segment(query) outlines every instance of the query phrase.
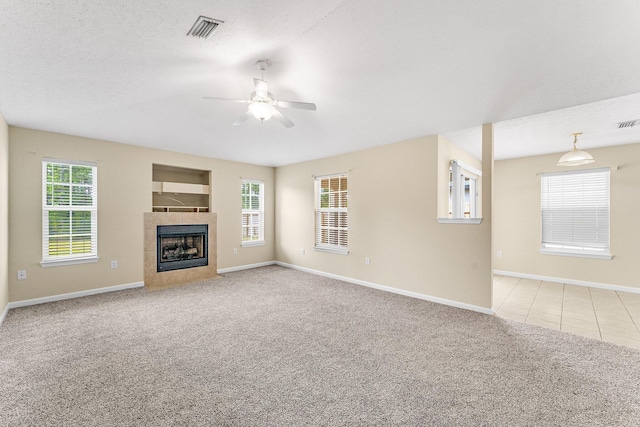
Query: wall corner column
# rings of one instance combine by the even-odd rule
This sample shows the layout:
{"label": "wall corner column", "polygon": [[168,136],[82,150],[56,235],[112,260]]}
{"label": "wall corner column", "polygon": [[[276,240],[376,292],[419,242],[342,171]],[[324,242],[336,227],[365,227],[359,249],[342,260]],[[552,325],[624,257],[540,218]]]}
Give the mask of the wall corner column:
{"label": "wall corner column", "polygon": [[490,245],[489,246],[489,252],[486,256],[486,261],[490,267],[490,277],[491,283],[490,290],[492,299],[493,293],[493,267],[492,263],[494,250],[493,233],[493,217],[492,212],[493,190],[494,151],[494,123],[482,124],[482,171],[483,175],[482,184],[482,211],[483,221],[487,225],[488,229]]}

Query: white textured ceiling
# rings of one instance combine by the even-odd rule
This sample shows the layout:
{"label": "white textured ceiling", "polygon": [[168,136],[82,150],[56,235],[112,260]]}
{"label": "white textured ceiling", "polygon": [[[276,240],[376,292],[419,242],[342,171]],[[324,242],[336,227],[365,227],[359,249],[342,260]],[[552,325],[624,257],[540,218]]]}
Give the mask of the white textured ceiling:
{"label": "white textured ceiling", "polygon": [[[640,101],[637,95],[610,101],[586,120],[570,113],[553,111],[640,92],[640,55],[636,54],[640,34],[640,2],[633,0],[449,0],[351,0],[299,1],[210,0],[0,0],[0,113],[12,125],[264,165],[282,165],[366,148],[439,132],[455,138],[456,131],[489,122],[496,123],[496,158],[503,158],[568,150],[572,131],[585,131],[582,148],[640,141],[637,134],[608,131],[613,122],[640,118]],[[317,103],[318,111],[284,110],[297,126],[287,129],[275,121],[251,120],[239,127],[230,124],[247,109],[243,104],[202,101],[203,96],[245,98],[253,89],[252,78],[260,76],[254,62],[268,58],[273,65],[264,75],[270,89],[279,99]],[[185,36],[199,14],[224,21],[209,41]],[[600,125],[592,117],[603,118]]]}

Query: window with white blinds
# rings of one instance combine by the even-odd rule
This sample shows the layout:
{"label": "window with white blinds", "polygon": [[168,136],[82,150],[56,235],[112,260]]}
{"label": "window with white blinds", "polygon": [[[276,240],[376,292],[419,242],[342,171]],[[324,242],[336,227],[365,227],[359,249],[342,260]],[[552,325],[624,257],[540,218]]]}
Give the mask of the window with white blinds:
{"label": "window with white blinds", "polygon": [[262,181],[242,180],[242,246],[256,246],[264,244],[264,184]]}
{"label": "window with white blinds", "polygon": [[315,182],[315,244],[314,248],[317,250],[346,254],[348,253],[348,178],[346,174],[316,177]]}
{"label": "window with white blinds", "polygon": [[610,258],[609,242],[610,194],[610,168],[545,174],[541,174],[541,189],[542,253],[553,253],[565,255],[590,256],[601,258]]}
{"label": "window with white blinds", "polygon": [[42,168],[43,188],[43,217],[42,221],[43,231],[43,245],[42,265],[46,266],[82,262],[95,262],[97,258],[97,167],[95,163],[89,162],[73,162],[50,159],[44,159]]}

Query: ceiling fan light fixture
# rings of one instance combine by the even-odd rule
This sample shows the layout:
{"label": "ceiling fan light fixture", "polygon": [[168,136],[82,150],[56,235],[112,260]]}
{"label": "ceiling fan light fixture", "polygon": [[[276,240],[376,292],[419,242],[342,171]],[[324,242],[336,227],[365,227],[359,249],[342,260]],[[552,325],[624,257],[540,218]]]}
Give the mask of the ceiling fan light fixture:
{"label": "ceiling fan light fixture", "polygon": [[[286,128],[294,127],[294,123],[281,112],[279,108],[291,108],[315,111],[317,109],[315,104],[303,102],[285,101],[277,101],[274,95],[268,91],[268,83],[261,78],[254,78],[254,83],[255,91],[252,92],[249,100],[214,97],[205,97],[203,99],[239,102],[248,104],[248,110],[232,124],[235,126],[240,125],[253,116],[262,122],[268,120],[272,117]],[[269,68],[270,64],[269,60],[261,60],[256,63],[258,69],[262,72]]]}
{"label": "ceiling fan light fixture", "polygon": [[269,120],[272,116],[274,112],[274,108],[270,103],[266,102],[251,102],[248,107],[254,117],[262,121]]}
{"label": "ceiling fan light fixture", "polygon": [[589,153],[585,151],[578,150],[576,146],[577,142],[578,135],[583,134],[580,132],[572,134],[574,137],[573,145],[573,149],[569,152],[563,155],[558,161],[557,166],[577,166],[592,163],[595,161]]}

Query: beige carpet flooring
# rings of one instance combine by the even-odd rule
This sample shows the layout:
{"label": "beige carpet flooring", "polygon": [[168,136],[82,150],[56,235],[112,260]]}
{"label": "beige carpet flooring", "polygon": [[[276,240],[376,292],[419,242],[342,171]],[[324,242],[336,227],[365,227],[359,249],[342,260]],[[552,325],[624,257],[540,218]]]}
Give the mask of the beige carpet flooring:
{"label": "beige carpet flooring", "polygon": [[276,266],[229,273],[218,280],[154,292],[136,289],[11,310],[0,330],[0,425],[57,426],[414,426],[421,425],[454,426],[640,426],[640,350],[392,294]]}

